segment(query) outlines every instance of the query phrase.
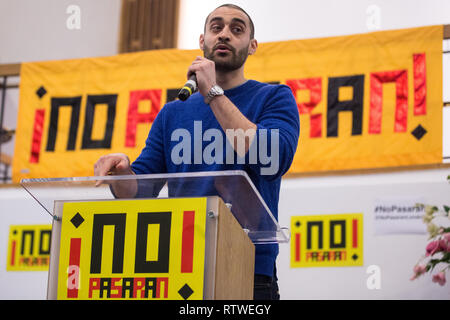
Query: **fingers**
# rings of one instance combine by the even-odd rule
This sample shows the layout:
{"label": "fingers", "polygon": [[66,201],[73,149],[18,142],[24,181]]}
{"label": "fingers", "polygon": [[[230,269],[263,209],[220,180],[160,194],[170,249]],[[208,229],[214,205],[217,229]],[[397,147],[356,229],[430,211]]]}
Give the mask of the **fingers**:
{"label": "fingers", "polygon": [[94,175],[97,176],[104,176],[108,174],[116,165],[120,160],[113,156],[109,155],[105,156],[103,156],[95,163],[94,168]]}
{"label": "fingers", "polygon": [[201,62],[202,61],[198,59],[201,57],[197,57],[192,63],[191,66],[189,66],[187,74],[187,79],[189,79],[191,75],[196,73],[199,70],[198,67]]}
{"label": "fingers", "polygon": [[209,60],[201,56],[197,56],[195,60],[194,59],[193,64],[195,63],[199,64],[197,63],[200,63],[205,60]]}
{"label": "fingers", "polygon": [[203,57],[197,56],[195,60],[193,61],[191,65],[188,69],[187,77],[189,78],[192,74],[197,72],[200,71],[205,71],[209,69],[210,68],[214,68],[214,62],[208,59]]}
{"label": "fingers", "polygon": [[[107,156],[103,156],[95,163],[94,168],[94,175],[97,176],[104,176],[108,175],[108,173],[114,165],[113,159]],[[102,180],[97,180],[95,184],[95,187],[97,187],[104,183],[104,181]]]}
{"label": "fingers", "polygon": [[[131,170],[129,161],[128,157],[124,154],[111,154],[100,157],[99,159],[94,165],[94,176],[103,176],[115,174],[130,174]],[[101,185],[105,181],[101,180],[97,180],[95,186]]]}
{"label": "fingers", "polygon": [[192,63],[188,68],[187,77],[188,78],[195,73],[197,78],[198,89],[204,97],[210,89],[216,82],[216,78],[215,65],[214,61],[208,59],[203,57],[198,56]]}

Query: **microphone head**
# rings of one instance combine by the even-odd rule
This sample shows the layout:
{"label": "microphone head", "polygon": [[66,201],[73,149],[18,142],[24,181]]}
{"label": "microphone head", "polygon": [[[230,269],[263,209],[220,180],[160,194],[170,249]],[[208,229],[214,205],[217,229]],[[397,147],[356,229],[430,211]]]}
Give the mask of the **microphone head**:
{"label": "microphone head", "polygon": [[183,87],[179,92],[178,97],[181,101],[185,101],[186,100],[197,90],[196,75],[192,75]]}
{"label": "microphone head", "polygon": [[184,101],[188,99],[191,94],[192,93],[188,90],[184,88],[180,90],[178,94],[178,98],[182,101]]}

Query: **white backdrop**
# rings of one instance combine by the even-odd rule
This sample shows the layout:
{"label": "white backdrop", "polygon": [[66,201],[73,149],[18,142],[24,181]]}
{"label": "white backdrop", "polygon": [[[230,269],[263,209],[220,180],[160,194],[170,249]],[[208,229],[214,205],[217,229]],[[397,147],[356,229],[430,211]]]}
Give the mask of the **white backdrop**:
{"label": "white backdrop", "polygon": [[46,294],[48,273],[43,271],[26,272],[22,271],[6,271],[8,240],[10,225],[28,225],[49,224],[53,223],[51,217],[23,188],[17,187],[4,187],[0,188],[0,299],[46,299]]}
{"label": "white backdrop", "polygon": [[[431,282],[431,277],[427,275],[415,281],[408,280],[413,274],[412,269],[424,253],[427,242],[427,234],[403,234],[375,235],[374,212],[376,199],[399,198],[409,197],[419,202],[440,205],[450,203],[450,184],[445,179],[450,173],[450,169],[434,170],[348,176],[341,177],[337,176],[299,179],[285,179],[282,184],[279,219],[281,225],[290,226],[291,216],[353,213],[363,213],[364,266],[360,267],[289,268],[290,246],[281,244],[278,262],[280,290],[283,299],[450,299],[450,284],[448,283],[443,287]],[[372,290],[367,287],[368,269],[372,265],[378,266],[380,271],[381,288]]]}

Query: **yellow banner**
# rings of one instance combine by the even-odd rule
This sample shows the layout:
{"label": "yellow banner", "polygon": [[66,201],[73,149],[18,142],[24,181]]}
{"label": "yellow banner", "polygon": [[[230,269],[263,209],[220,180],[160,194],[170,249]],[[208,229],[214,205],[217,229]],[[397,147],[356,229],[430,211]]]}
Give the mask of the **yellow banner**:
{"label": "yellow banner", "polygon": [[47,271],[49,267],[49,262],[52,225],[11,225],[9,232],[8,250],[7,259],[7,271]]}
{"label": "yellow banner", "polygon": [[121,200],[65,203],[63,209],[58,277],[58,286],[57,299],[148,299],[152,300],[203,299],[204,260],[205,252],[206,198],[193,198],[187,199]]}
{"label": "yellow banner", "polygon": [[[297,101],[301,124],[301,132],[297,152],[290,173],[400,166],[442,162],[442,52],[443,26],[428,27],[370,33],[339,37],[266,43],[260,44],[256,54],[248,58],[245,77],[260,81],[286,84],[290,87]],[[22,63],[18,121],[13,168],[13,181],[25,178],[79,176],[93,175],[93,164],[103,154],[123,151],[133,161],[141,151],[152,122],[163,105],[175,98],[181,85],[185,82],[187,68],[201,51],[170,49],[118,55],[109,57],[30,63]]]}
{"label": "yellow banner", "polygon": [[363,266],[363,214],[335,214],[333,215],[301,216],[291,216],[291,257],[290,262],[291,268],[310,267],[328,267],[351,266]]}

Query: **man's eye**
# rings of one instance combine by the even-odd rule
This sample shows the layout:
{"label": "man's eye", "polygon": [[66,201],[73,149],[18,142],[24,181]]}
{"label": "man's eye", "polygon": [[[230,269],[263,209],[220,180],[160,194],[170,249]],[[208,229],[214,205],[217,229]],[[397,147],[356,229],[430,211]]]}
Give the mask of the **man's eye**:
{"label": "man's eye", "polygon": [[243,32],[243,28],[239,27],[234,27],[233,30],[235,33],[242,33]]}
{"label": "man's eye", "polygon": [[211,25],[211,30],[214,31],[218,31],[222,28],[218,25],[213,25],[212,27]]}

